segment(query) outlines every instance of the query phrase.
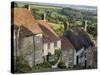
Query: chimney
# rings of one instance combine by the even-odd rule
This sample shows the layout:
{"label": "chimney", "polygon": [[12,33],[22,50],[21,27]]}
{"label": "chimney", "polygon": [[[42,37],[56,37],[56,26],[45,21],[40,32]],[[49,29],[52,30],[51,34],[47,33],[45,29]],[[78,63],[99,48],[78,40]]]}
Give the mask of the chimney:
{"label": "chimney", "polygon": [[64,22],[64,30],[68,30],[69,28],[69,22],[67,21],[68,22]]}
{"label": "chimney", "polygon": [[87,31],[87,25],[88,27],[87,23],[87,20],[85,20],[84,25],[84,30]]}
{"label": "chimney", "polygon": [[23,7],[27,8],[28,11],[32,11],[31,10],[30,4],[28,4]]}
{"label": "chimney", "polygon": [[67,21],[68,22],[64,22],[64,35],[66,35],[66,31],[69,30],[69,22]]}
{"label": "chimney", "polygon": [[46,14],[45,12],[42,16],[42,20],[46,21]]}

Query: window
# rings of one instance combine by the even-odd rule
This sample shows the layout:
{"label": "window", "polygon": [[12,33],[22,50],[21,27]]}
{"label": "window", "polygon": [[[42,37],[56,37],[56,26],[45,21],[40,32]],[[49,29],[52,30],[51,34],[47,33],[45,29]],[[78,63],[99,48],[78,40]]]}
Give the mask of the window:
{"label": "window", "polygon": [[54,42],[54,47],[57,47],[57,42]]}
{"label": "window", "polygon": [[48,43],[48,49],[50,49],[50,43]]}

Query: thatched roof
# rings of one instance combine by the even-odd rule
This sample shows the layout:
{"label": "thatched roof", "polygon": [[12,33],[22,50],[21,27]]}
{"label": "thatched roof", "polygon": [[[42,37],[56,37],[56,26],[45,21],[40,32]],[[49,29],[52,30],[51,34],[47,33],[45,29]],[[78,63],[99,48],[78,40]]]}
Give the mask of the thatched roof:
{"label": "thatched roof", "polygon": [[85,48],[89,48],[87,47],[92,46],[94,45],[93,42],[87,32],[84,31],[84,29],[79,29],[79,28],[75,31],[78,33],[81,40]]}
{"label": "thatched roof", "polygon": [[20,26],[22,26],[26,28],[34,34],[41,33],[42,32],[40,28],[32,15],[30,11],[29,11],[25,8],[12,8],[11,11],[11,25],[15,25],[19,27]]}
{"label": "thatched roof", "polygon": [[59,37],[50,26],[49,26],[47,21],[41,20],[39,20],[37,21],[43,33],[43,40],[45,43],[48,42],[46,43],[50,42],[54,42],[60,39]]}
{"label": "thatched roof", "polygon": [[89,46],[93,46],[93,42],[92,41],[88,35],[89,34],[82,29],[77,29],[79,28],[72,30],[70,29],[66,31],[66,33],[65,37],[68,38],[75,48],[77,50],[78,50],[84,47],[84,48],[88,48]]}

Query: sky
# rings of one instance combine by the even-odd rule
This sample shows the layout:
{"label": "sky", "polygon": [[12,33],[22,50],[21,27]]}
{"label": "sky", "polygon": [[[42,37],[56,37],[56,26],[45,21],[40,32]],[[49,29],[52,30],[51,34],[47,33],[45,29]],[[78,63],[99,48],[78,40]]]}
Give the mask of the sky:
{"label": "sky", "polygon": [[[95,6],[99,5],[98,0],[32,0],[31,1],[32,2],[36,2],[47,3],[51,3],[64,4],[71,4],[78,5],[82,5]],[[17,1],[21,0],[16,0],[14,0]],[[25,1],[25,0],[22,0],[21,1]],[[30,0],[26,0],[27,1],[30,1]]]}

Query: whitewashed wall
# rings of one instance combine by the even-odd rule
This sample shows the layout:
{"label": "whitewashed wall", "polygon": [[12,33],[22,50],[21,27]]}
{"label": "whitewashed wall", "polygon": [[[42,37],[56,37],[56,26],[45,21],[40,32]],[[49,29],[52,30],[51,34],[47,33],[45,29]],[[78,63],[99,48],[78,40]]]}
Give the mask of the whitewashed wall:
{"label": "whitewashed wall", "polygon": [[54,54],[54,43],[52,43],[54,42],[50,43],[50,49],[47,50],[52,54]]}
{"label": "whitewashed wall", "polygon": [[61,48],[61,40],[58,40],[57,43],[57,47],[55,48],[59,48],[57,49]]}
{"label": "whitewashed wall", "polygon": [[[76,52],[76,50],[74,50],[74,65],[78,65],[76,63],[76,57],[79,56],[81,56],[82,53],[84,53],[84,48],[81,48],[80,50]],[[83,63],[85,59],[84,57],[81,58],[79,57],[79,63]]]}
{"label": "whitewashed wall", "polygon": [[61,48],[61,40],[58,40],[57,43],[57,47],[54,47],[54,42],[51,42],[50,45],[50,49],[48,49],[48,44],[50,43],[45,43],[43,44],[44,56],[48,55],[48,51],[49,52],[52,54],[54,54],[55,49],[57,49]]}
{"label": "whitewashed wall", "polygon": [[44,56],[48,55],[48,44],[46,43],[44,43],[43,48],[44,52]]}

